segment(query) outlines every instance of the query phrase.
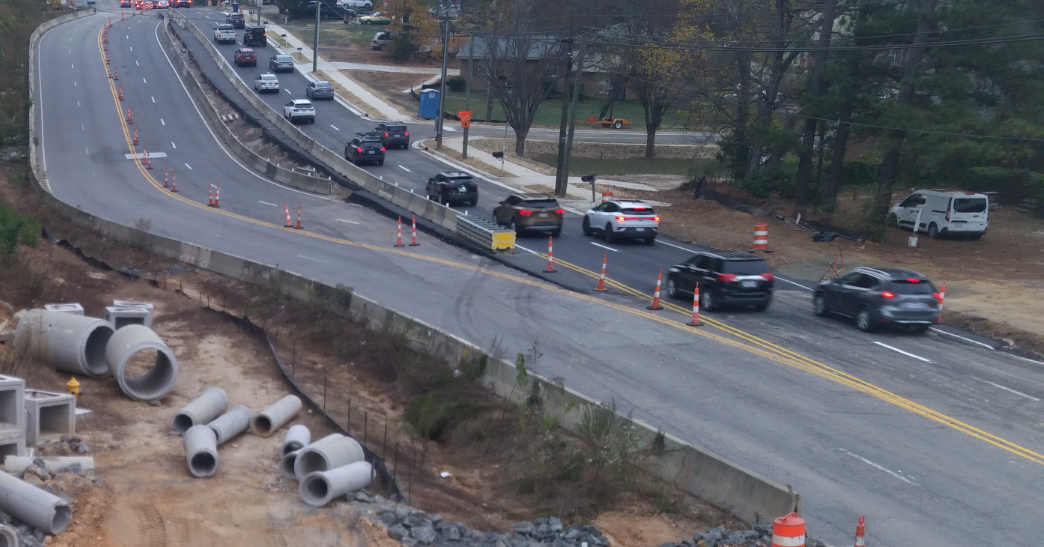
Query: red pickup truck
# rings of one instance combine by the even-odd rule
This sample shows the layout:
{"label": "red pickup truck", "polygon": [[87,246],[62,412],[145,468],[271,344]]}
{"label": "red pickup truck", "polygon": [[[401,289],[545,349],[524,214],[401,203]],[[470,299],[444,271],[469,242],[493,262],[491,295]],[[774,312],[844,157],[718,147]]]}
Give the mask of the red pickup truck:
{"label": "red pickup truck", "polygon": [[234,61],[239,66],[257,66],[257,58],[253,48],[240,48],[234,52]]}

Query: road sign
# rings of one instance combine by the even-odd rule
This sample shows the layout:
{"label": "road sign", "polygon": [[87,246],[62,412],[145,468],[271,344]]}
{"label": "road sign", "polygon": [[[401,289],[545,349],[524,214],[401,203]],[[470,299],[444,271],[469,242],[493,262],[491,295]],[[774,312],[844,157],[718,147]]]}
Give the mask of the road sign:
{"label": "road sign", "polygon": [[461,127],[464,129],[466,129],[470,127],[470,121],[468,120],[462,120],[461,123]]}
{"label": "road sign", "polygon": [[472,111],[459,111],[458,116],[462,123],[470,122],[472,114]]}

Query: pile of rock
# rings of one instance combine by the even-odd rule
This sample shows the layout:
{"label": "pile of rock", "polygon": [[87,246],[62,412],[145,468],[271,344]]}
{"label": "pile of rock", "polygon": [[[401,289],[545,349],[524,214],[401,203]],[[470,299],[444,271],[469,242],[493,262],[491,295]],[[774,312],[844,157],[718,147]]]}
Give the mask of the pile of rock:
{"label": "pile of rock", "polygon": [[72,435],[63,435],[57,441],[38,443],[36,450],[39,455],[48,456],[77,456],[89,454],[91,448],[90,442],[80,436]]}
{"label": "pile of rock", "polygon": [[[85,494],[94,488],[102,485],[102,481],[94,475],[93,469],[83,469],[75,464],[63,468],[59,471],[50,470],[45,459],[35,458],[32,465],[20,472],[11,474],[49,493],[57,496],[71,504],[75,497]],[[45,533],[25,524],[0,510],[0,525],[14,529],[19,537],[21,547],[41,547],[46,544],[49,538]]]}
{"label": "pile of rock", "polygon": [[429,516],[423,511],[411,509],[405,506],[380,506],[376,511],[380,521],[386,526],[390,537],[400,542],[405,547],[412,547],[432,545],[440,546],[479,547],[535,547],[543,545],[553,545],[557,547],[609,547],[609,542],[595,526],[578,524],[566,529],[560,519],[554,517],[538,519],[532,522],[523,522],[512,525],[514,533],[480,532],[468,529],[464,524],[447,522],[439,515]]}
{"label": "pile of rock", "polygon": [[[686,539],[679,542],[670,542],[662,544],[658,547],[770,547],[772,537],[772,523],[761,523],[754,525],[753,530],[727,532],[724,527],[716,527],[704,533],[696,533],[692,539]],[[806,547],[824,547],[823,543],[812,538],[806,538]]]}

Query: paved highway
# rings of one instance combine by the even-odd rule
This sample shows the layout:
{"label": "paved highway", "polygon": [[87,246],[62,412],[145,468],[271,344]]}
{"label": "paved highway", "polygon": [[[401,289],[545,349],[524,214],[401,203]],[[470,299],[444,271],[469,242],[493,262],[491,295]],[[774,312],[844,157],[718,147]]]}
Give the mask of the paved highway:
{"label": "paved highway", "polygon": [[[103,14],[63,25],[45,36],[39,49],[37,119],[49,186],[61,200],[125,225],[151,223],[151,231],[286,268],[330,284],[343,283],[372,298],[483,346],[499,336],[511,354],[538,340],[545,357],[536,369],[594,397],[615,400],[640,418],[801,492],[811,533],[839,546],[850,542],[857,514],[867,513],[872,544],[893,546],[1032,545],[1044,532],[1039,492],[1044,485],[1044,448],[1040,419],[1044,387],[1040,366],[940,335],[862,334],[843,321],[812,317],[807,290],[780,291],[769,313],[726,312],[709,315],[705,329],[684,327],[686,304],[654,314],[634,295],[650,288],[618,277],[610,295],[591,296],[589,273],[564,267],[555,281],[575,290],[564,290],[456,248],[427,240],[418,249],[391,249],[393,223],[367,209],[274,186],[236,163],[212,137],[157,43],[159,27],[156,17],[136,17],[113,26],[108,47],[120,81],[106,78],[100,35]],[[670,263],[659,243],[652,247],[620,246],[618,263],[645,264],[651,270]],[[284,202],[304,207],[305,231],[281,229]],[[130,145],[134,126],[154,157],[152,172],[126,156],[143,148]],[[212,180],[222,183],[222,209],[206,208],[206,187]],[[164,168],[177,169],[179,194],[162,190]],[[427,157],[413,151],[402,153],[401,166],[419,165]],[[563,258],[592,271],[600,260],[575,259],[563,247]],[[577,241],[576,249],[592,246],[568,227],[563,241]],[[123,123],[126,107],[134,108],[134,125]],[[383,170],[408,173],[389,160]],[[116,85],[123,85],[124,103],[115,98]],[[112,8],[111,0],[99,0],[99,9]],[[316,123],[316,132],[336,131]],[[194,19],[207,10],[190,10]]]}

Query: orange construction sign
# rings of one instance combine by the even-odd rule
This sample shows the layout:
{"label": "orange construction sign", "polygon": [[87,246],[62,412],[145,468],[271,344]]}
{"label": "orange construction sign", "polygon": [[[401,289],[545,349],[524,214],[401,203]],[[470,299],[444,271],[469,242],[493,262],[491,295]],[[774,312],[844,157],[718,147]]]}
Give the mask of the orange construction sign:
{"label": "orange construction sign", "polygon": [[458,114],[459,119],[463,122],[470,122],[472,114],[472,111],[459,111]]}

